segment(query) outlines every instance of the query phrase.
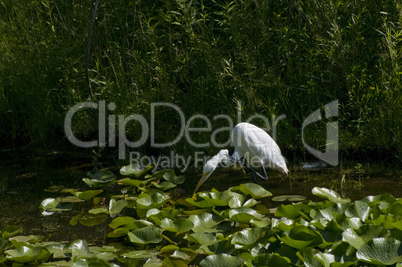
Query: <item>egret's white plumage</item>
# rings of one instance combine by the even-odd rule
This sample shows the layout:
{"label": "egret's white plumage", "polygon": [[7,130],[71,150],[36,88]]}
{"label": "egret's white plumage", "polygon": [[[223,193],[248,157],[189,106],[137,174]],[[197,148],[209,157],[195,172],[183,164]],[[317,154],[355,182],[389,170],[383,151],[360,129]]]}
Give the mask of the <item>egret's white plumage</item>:
{"label": "egret's white plumage", "polygon": [[[212,173],[216,168],[220,162],[224,162],[227,165],[232,165],[236,162],[241,162],[241,160],[245,160],[247,166],[255,172],[251,167],[263,167],[264,172],[266,180],[267,178],[264,167],[269,167],[279,171],[287,175],[288,171],[285,159],[282,155],[279,147],[271,137],[263,130],[256,126],[249,123],[239,123],[233,129],[231,137],[231,141],[234,146],[234,154],[230,157],[227,149],[220,150],[219,153],[206,162],[203,168],[203,176],[197,185],[194,194],[198,189]],[[258,175],[263,178],[259,173]]]}

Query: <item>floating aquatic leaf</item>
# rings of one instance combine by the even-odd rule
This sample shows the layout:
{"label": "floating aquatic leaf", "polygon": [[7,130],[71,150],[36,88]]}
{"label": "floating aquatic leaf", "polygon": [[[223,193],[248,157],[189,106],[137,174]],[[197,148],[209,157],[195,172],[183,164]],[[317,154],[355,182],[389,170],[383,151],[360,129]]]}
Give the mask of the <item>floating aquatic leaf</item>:
{"label": "floating aquatic leaf", "polygon": [[242,207],[239,208],[231,209],[228,211],[228,215],[231,220],[236,221],[242,223],[250,223],[251,220],[260,220],[264,218],[265,217],[254,210],[250,208]]}
{"label": "floating aquatic leaf", "polygon": [[135,179],[126,178],[122,179],[121,179],[116,182],[121,185],[126,185],[138,187],[143,187],[145,186],[144,181],[139,180]]}
{"label": "floating aquatic leaf", "polygon": [[74,267],[88,267],[92,266],[103,267],[110,267],[111,265],[107,262],[104,260],[97,257],[93,257],[89,258],[83,258],[79,259],[72,264],[71,266]]}
{"label": "floating aquatic leaf", "polygon": [[97,214],[104,213],[108,214],[109,212],[110,211],[106,208],[94,208],[96,209],[92,209],[88,211],[88,213],[93,214]]}
{"label": "floating aquatic leaf", "polygon": [[250,229],[245,229],[239,232],[236,232],[233,236],[231,243],[234,244],[238,245],[239,244],[243,246],[253,245],[261,236],[264,231],[263,228],[248,228]]}
{"label": "floating aquatic leaf", "polygon": [[277,202],[281,202],[288,201],[293,202],[305,200],[306,198],[305,196],[297,195],[283,195],[281,196],[273,197],[272,200]]}
{"label": "floating aquatic leaf", "polygon": [[336,192],[332,190],[325,188],[314,187],[312,190],[312,192],[313,194],[329,200],[336,203],[344,203],[352,201],[348,198],[341,198],[339,194]]}
{"label": "floating aquatic leaf", "polygon": [[123,199],[119,200],[111,199],[109,205],[109,214],[113,216],[114,215],[118,214],[126,207],[128,203],[127,200]]}
{"label": "floating aquatic leaf", "polygon": [[125,258],[138,259],[144,259],[153,257],[158,255],[161,253],[151,250],[134,250],[136,251],[132,251],[125,253],[121,254],[121,256]]}
{"label": "floating aquatic leaf", "polygon": [[286,267],[290,265],[290,261],[282,257],[278,254],[275,253],[273,254],[264,253],[257,256],[253,262],[253,265],[256,266],[265,266]]}
{"label": "floating aquatic leaf", "polygon": [[136,221],[137,220],[132,217],[126,216],[122,216],[124,217],[118,217],[114,219],[113,220],[109,225],[111,228],[116,229],[119,227],[126,226],[133,227],[133,226]]}
{"label": "floating aquatic leaf", "polygon": [[211,255],[207,257],[200,262],[200,267],[214,267],[218,266],[233,267],[241,266],[245,261],[245,259],[240,257],[228,255],[226,254],[220,254],[216,255]]}
{"label": "floating aquatic leaf", "polygon": [[353,229],[349,228],[342,233],[343,240],[351,245],[357,249],[358,249],[365,244],[365,242]]}
{"label": "floating aquatic leaf", "polygon": [[5,254],[7,254],[9,259],[10,259],[16,262],[23,263],[46,261],[50,256],[50,254],[48,250],[44,248],[40,247],[26,246],[22,246],[13,250],[9,250],[5,251]]}
{"label": "floating aquatic leaf", "polygon": [[8,225],[10,226],[5,226],[1,232],[2,236],[2,238],[7,239],[11,237],[19,234],[22,230],[20,227],[16,226]]}
{"label": "floating aquatic leaf", "polygon": [[295,219],[300,217],[301,215],[301,211],[308,208],[306,205],[299,203],[298,204],[288,205],[281,205],[275,212],[275,216],[280,217],[285,217],[291,219]]}
{"label": "floating aquatic leaf", "polygon": [[94,226],[102,223],[106,220],[107,216],[107,214],[102,213],[94,214],[88,213],[83,214],[78,220],[80,224],[87,226]]}
{"label": "floating aquatic leaf", "polygon": [[363,222],[368,218],[370,209],[366,202],[360,201],[356,201],[345,211],[345,215],[349,217],[356,217],[360,218]]}
{"label": "floating aquatic leaf", "polygon": [[168,218],[166,218],[162,220],[160,226],[163,230],[174,232],[184,232],[188,231],[192,229],[194,225],[193,224],[188,218],[179,218],[174,221]]}
{"label": "floating aquatic leaf", "polygon": [[168,181],[164,181],[159,183],[155,182],[150,183],[157,188],[163,190],[168,190],[173,188],[176,187],[176,184],[173,183]]}
{"label": "floating aquatic leaf", "polygon": [[144,244],[153,243],[157,243],[161,242],[163,238],[161,233],[159,229],[154,226],[146,226],[129,232],[128,235],[132,243]]}
{"label": "floating aquatic leaf", "polygon": [[363,245],[357,250],[356,255],[358,259],[371,264],[386,265],[391,265],[402,261],[402,246],[401,241],[393,238],[384,238],[375,238],[367,243]]}
{"label": "floating aquatic leaf", "polygon": [[177,184],[181,184],[185,181],[185,177],[183,176],[176,176],[175,172],[172,170],[168,170],[163,174],[163,178],[168,181]]}
{"label": "floating aquatic leaf", "polygon": [[290,230],[289,234],[281,237],[278,237],[282,242],[291,247],[298,249],[302,249],[306,247],[310,247],[320,245],[323,241],[320,235],[316,232],[304,226],[299,225],[294,227]]}
{"label": "floating aquatic leaf", "polygon": [[271,192],[268,191],[261,186],[257,184],[251,183],[245,183],[247,184],[242,184],[238,186],[231,188],[231,191],[237,191],[237,190],[244,193],[245,194],[251,195],[251,197],[255,199],[267,197],[272,196]]}
{"label": "floating aquatic leaf", "polygon": [[158,208],[162,206],[165,202],[169,200],[170,197],[163,192],[161,191],[151,191],[149,192],[140,194],[137,200],[136,205],[137,209],[145,209]]}
{"label": "floating aquatic leaf", "polygon": [[188,241],[204,245],[210,245],[215,243],[219,241],[214,234],[210,233],[194,233],[187,236]]}
{"label": "floating aquatic leaf", "polygon": [[98,190],[89,190],[82,192],[72,190],[74,189],[70,189],[66,191],[69,192],[75,196],[81,199],[85,200],[89,200],[96,196],[97,195],[103,192],[104,191],[100,189]]}
{"label": "floating aquatic leaf", "polygon": [[188,219],[192,222],[194,226],[193,231],[202,233],[205,232],[216,232],[220,231],[215,228],[223,219],[218,216],[214,214],[208,213],[201,213],[203,214],[195,215],[190,215]]}
{"label": "floating aquatic leaf", "polygon": [[93,174],[89,172],[86,174],[90,177],[88,178],[84,178],[83,181],[90,187],[94,187],[94,188],[107,186],[116,182],[115,180],[116,176],[110,171],[103,171]]}
{"label": "floating aquatic leaf", "polygon": [[49,215],[55,212],[69,211],[70,210],[73,208],[73,204],[71,203],[62,202],[62,198],[60,197],[56,198],[48,198],[42,201],[40,208],[42,210],[42,214],[45,215]]}
{"label": "floating aquatic leaf", "polygon": [[132,176],[139,177],[143,175],[153,168],[153,166],[151,166],[143,167],[138,164],[129,164],[131,165],[123,166],[120,170],[120,174],[126,176]]}
{"label": "floating aquatic leaf", "polygon": [[173,244],[169,244],[169,245],[162,247],[160,250],[161,253],[171,253],[179,249],[179,247]]}

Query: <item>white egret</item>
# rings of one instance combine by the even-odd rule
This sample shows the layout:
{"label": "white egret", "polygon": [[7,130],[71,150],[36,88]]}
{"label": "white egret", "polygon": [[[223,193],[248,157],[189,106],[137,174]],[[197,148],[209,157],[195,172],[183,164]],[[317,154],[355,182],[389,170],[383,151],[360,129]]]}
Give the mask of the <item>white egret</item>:
{"label": "white egret", "polygon": [[[276,143],[265,131],[254,125],[249,123],[239,123],[233,129],[231,137],[231,141],[234,147],[234,153],[230,157],[227,149],[220,150],[219,153],[206,162],[203,168],[203,175],[193,192],[195,193],[202,184],[206,181],[221,162],[228,166],[234,165],[236,163],[240,163],[253,171],[254,182],[257,183],[255,175],[256,175],[265,180],[269,180],[265,170],[266,166],[279,171],[287,175],[288,171],[285,158],[282,155],[279,147]],[[263,176],[256,172],[253,167],[262,167],[265,176]]]}

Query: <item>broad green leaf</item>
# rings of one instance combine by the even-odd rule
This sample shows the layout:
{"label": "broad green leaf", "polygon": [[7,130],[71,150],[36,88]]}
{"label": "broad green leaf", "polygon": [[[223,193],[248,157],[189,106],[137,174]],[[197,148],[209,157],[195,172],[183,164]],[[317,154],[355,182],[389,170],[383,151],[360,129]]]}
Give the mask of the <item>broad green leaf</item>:
{"label": "broad green leaf", "polygon": [[228,215],[231,220],[236,221],[242,223],[250,223],[251,220],[261,220],[265,217],[264,216],[260,214],[253,209],[244,207],[240,207],[240,208],[231,209],[228,211]]}
{"label": "broad green leaf", "polygon": [[253,264],[253,266],[266,266],[285,267],[290,266],[290,262],[286,259],[275,253],[273,254],[264,253],[259,255],[254,259]]}
{"label": "broad green leaf", "polygon": [[42,214],[45,215],[49,215],[55,212],[69,211],[70,210],[73,208],[73,203],[70,203],[62,202],[62,198],[60,197],[56,198],[48,198],[42,201],[42,202],[40,205],[40,209],[42,210]]}
{"label": "broad green leaf", "polygon": [[126,185],[138,187],[143,187],[145,186],[144,181],[133,179],[127,178],[123,178],[125,179],[118,180],[117,183],[121,185]]}
{"label": "broad green leaf", "polygon": [[112,198],[110,201],[109,206],[109,212],[111,216],[118,214],[126,207],[128,203],[127,200],[123,199],[119,200],[116,201],[116,200]]}
{"label": "broad green leaf", "polygon": [[116,229],[119,227],[124,226],[133,226],[136,221],[137,220],[133,218],[128,216],[123,216],[125,217],[118,217],[114,219],[113,220],[109,225],[111,228]]}
{"label": "broad green leaf", "polygon": [[174,232],[184,232],[188,231],[192,229],[194,225],[193,224],[188,218],[182,218],[179,218],[174,221],[168,218],[163,219],[161,222],[160,227],[164,230]]}
{"label": "broad green leaf", "polygon": [[176,184],[173,183],[168,181],[164,181],[159,183],[155,182],[150,183],[157,188],[161,190],[168,190],[173,188],[176,187]]}
{"label": "broad green leaf", "polygon": [[138,259],[144,259],[153,257],[158,255],[161,253],[151,250],[136,250],[121,254],[121,256],[125,258]]}
{"label": "broad green leaf", "polygon": [[107,216],[107,214],[101,213],[97,214],[85,213],[85,214],[81,216],[78,220],[80,224],[87,226],[94,226],[102,223],[106,220]]}
{"label": "broad green leaf", "polygon": [[248,228],[250,229],[245,229],[239,232],[235,232],[237,233],[233,234],[233,237],[231,241],[232,244],[238,244],[246,246],[249,245],[253,245],[261,236],[264,230],[262,229],[264,228]]}
{"label": "broad green leaf", "polygon": [[336,192],[332,190],[325,188],[314,187],[312,190],[312,192],[313,194],[329,200],[336,203],[346,203],[352,201],[348,198],[341,198],[339,194]]}
{"label": "broad green leaf", "polygon": [[144,193],[140,194],[137,200],[136,205],[137,209],[145,209],[158,208],[162,206],[165,202],[169,200],[170,197],[163,192],[161,191],[151,191]]}
{"label": "broad green leaf", "polygon": [[285,235],[281,237],[278,237],[282,242],[291,247],[298,249],[302,249],[306,247],[310,247],[319,245],[323,242],[321,236],[316,232],[304,226],[294,226],[290,231],[288,235]]}
{"label": "broad green leaf", "polygon": [[110,267],[110,264],[104,260],[97,257],[92,257],[90,258],[83,258],[79,259],[72,264],[71,266],[74,267],[89,267],[93,266],[100,267]]}
{"label": "broad green leaf", "polygon": [[241,266],[245,261],[245,259],[240,257],[232,256],[225,254],[219,254],[217,255],[211,255],[207,257],[200,262],[200,267],[214,267],[221,266],[230,267],[234,267]]}
{"label": "broad green leaf", "polygon": [[393,238],[384,238],[375,238],[362,246],[357,250],[356,255],[358,259],[371,264],[381,265],[385,264],[386,265],[391,265],[402,261],[402,246],[401,241]]}
{"label": "broad green leaf", "polygon": [[257,184],[253,183],[245,183],[247,184],[242,184],[238,186],[231,188],[231,191],[239,191],[244,193],[245,194],[251,195],[251,197],[255,199],[267,197],[272,196],[271,192],[268,191],[261,186]]}
{"label": "broad green leaf", "polygon": [[342,240],[349,243],[351,245],[357,249],[358,249],[365,244],[365,241],[358,235],[356,233],[353,229],[349,228],[342,233]]}
{"label": "broad green leaf", "polygon": [[176,176],[176,175],[173,170],[168,170],[163,174],[163,178],[167,181],[177,184],[181,184],[185,181],[185,177],[183,176]]}
{"label": "broad green leaf", "polygon": [[111,184],[116,182],[115,180],[116,176],[110,171],[101,171],[94,174],[93,174],[89,172],[86,174],[90,177],[88,178],[84,178],[83,181],[90,187],[98,188],[99,187],[103,187]]}
{"label": "broad green leaf", "polygon": [[10,226],[5,226],[1,232],[2,236],[2,238],[7,239],[11,237],[19,234],[22,230],[20,227],[16,226],[8,225]]}
{"label": "broad green leaf", "polygon": [[349,217],[356,217],[360,218],[363,222],[368,218],[370,209],[366,202],[360,201],[356,201],[345,211],[345,215]]}
{"label": "broad green leaf", "polygon": [[89,200],[96,196],[97,195],[103,192],[104,191],[100,189],[98,190],[88,190],[83,192],[75,191],[72,189],[68,189],[70,190],[66,190],[75,196],[81,199],[85,200]]}
{"label": "broad green leaf", "polygon": [[103,208],[98,208],[90,209],[88,212],[88,213],[93,214],[97,214],[104,213],[108,214],[109,212],[110,211],[106,208],[101,207]]}
{"label": "broad green leaf", "polygon": [[22,246],[13,250],[9,250],[5,251],[5,254],[7,254],[9,259],[10,259],[16,262],[22,263],[26,263],[40,261],[45,261],[49,258],[50,254],[48,250],[44,248],[40,247]]}
{"label": "broad green leaf", "polygon": [[189,216],[188,220],[192,222],[194,226],[193,231],[197,233],[197,232],[201,233],[208,232],[216,232],[220,231],[214,228],[223,220],[220,217],[214,214],[208,213],[201,213],[203,214]]}
{"label": "broad green leaf", "polygon": [[295,219],[300,217],[301,215],[301,213],[300,213],[306,206],[303,204],[295,204],[291,205],[281,205],[275,212],[275,216],[280,217],[285,217],[291,219]]}
{"label": "broad green leaf", "polygon": [[157,243],[161,242],[163,238],[161,233],[159,229],[154,226],[147,226],[137,229],[133,230],[128,233],[129,238],[132,243],[145,244],[153,243]]}
{"label": "broad green leaf", "polygon": [[306,198],[305,196],[297,195],[283,195],[281,196],[273,197],[272,200],[277,202],[281,202],[288,201],[293,202],[305,200]]}
{"label": "broad green leaf", "polygon": [[120,174],[124,176],[132,176],[139,177],[143,175],[153,168],[153,166],[151,166],[143,167],[138,164],[129,164],[131,165],[123,166],[120,170]]}
{"label": "broad green leaf", "polygon": [[188,235],[187,238],[189,242],[192,242],[207,246],[215,243],[219,241],[214,234],[210,233],[195,233]]}

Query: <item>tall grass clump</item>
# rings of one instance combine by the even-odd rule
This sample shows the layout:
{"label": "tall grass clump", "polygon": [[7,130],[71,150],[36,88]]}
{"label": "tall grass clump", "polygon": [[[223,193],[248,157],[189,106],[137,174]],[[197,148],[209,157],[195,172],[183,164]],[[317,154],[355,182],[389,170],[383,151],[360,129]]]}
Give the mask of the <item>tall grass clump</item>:
{"label": "tall grass clump", "polygon": [[[82,3],[57,1],[21,0],[2,1],[0,21],[0,93],[0,136],[2,140],[11,140],[15,146],[30,143],[38,144],[63,138],[63,119],[69,108],[78,102],[103,100],[117,104],[113,114],[140,114],[149,121],[151,103],[170,102],[181,108],[187,118],[198,113],[211,118],[219,114],[227,114],[236,121],[236,102],[240,100],[243,120],[256,113],[269,117],[285,114],[287,118],[278,124],[279,143],[285,150],[303,151],[301,140],[301,126],[305,118],[313,111],[336,99],[340,104],[339,117],[341,149],[345,151],[381,152],[383,156],[400,158],[401,148],[401,57],[402,7],[398,1],[390,0],[377,2],[328,0],[286,1],[249,0],[229,1],[155,1],[127,1],[119,3],[100,2],[95,11],[93,2]],[[180,131],[180,119],[174,111],[161,108],[156,113],[156,141],[160,143],[175,139]],[[74,118],[74,131],[79,138],[91,140],[97,135],[97,113],[86,109]],[[314,147],[325,147],[325,120],[306,130],[305,140]],[[182,153],[192,153],[194,148],[183,139],[172,147],[154,150],[149,140],[141,149],[146,153],[163,153],[173,149]],[[141,127],[133,122],[126,128],[126,135],[136,141],[141,135]],[[195,142],[204,143],[210,139],[208,132],[190,136]],[[215,119],[212,129],[228,125],[225,120]],[[201,121],[195,121],[193,127],[204,127]],[[223,132],[218,138],[223,141],[228,138]],[[206,147],[207,152],[217,148]]]}

